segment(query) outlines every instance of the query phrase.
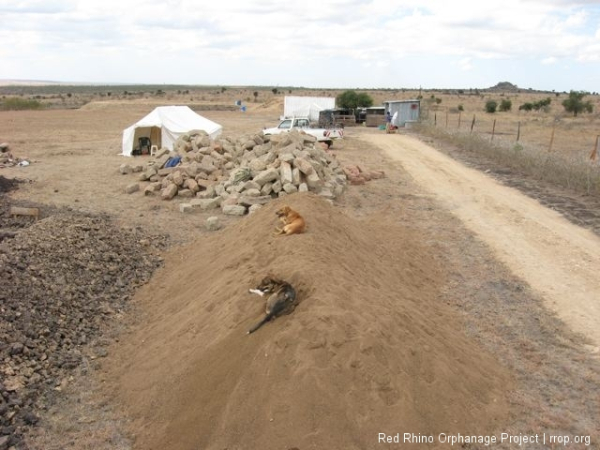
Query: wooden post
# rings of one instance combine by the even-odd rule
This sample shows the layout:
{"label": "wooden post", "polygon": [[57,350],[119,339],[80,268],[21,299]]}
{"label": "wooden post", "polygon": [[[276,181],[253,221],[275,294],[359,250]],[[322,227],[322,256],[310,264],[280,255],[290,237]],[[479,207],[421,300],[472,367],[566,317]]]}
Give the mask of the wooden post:
{"label": "wooden post", "polygon": [[521,123],[519,120],[518,125],[517,136],[516,141],[518,144],[520,137],[521,127]]}
{"label": "wooden post", "polygon": [[459,130],[461,126],[461,122],[462,112],[459,112],[458,124],[458,128]]}
{"label": "wooden post", "polygon": [[435,113],[434,116],[434,126],[437,126],[437,113]]}
{"label": "wooden post", "polygon": [[548,150],[548,152],[551,152],[552,150],[554,139],[555,134],[556,122],[554,122],[551,134],[551,138]]}
{"label": "wooden post", "polygon": [[491,139],[492,141],[494,138],[495,132],[496,120],[497,119],[494,119],[493,124],[492,134]]}
{"label": "wooden post", "polygon": [[471,122],[470,132],[472,133],[473,131],[476,119],[476,117],[477,116],[473,115],[472,124]]}
{"label": "wooden post", "polygon": [[446,110],[446,128],[448,128],[448,110]]}
{"label": "wooden post", "polygon": [[600,135],[597,135],[593,149],[590,155],[590,160],[592,161],[596,161],[598,157],[598,147]]}

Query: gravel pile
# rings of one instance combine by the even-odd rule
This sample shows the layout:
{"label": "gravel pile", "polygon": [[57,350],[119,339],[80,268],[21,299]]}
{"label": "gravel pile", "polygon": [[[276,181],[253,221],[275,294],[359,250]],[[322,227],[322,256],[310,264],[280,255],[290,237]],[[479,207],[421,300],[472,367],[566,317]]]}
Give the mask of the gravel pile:
{"label": "gravel pile", "polygon": [[0,245],[0,450],[13,446],[18,449],[25,448],[22,437],[26,427],[35,425],[38,420],[36,412],[43,407],[49,394],[61,389],[75,368],[88,358],[103,357],[107,350],[98,346],[101,333],[125,307],[135,288],[147,282],[162,261],[156,249],[166,246],[166,237],[149,237],[140,230],[124,230],[115,226],[107,217],[90,216],[76,213],[63,213],[43,219],[20,231],[14,238],[4,239]]}

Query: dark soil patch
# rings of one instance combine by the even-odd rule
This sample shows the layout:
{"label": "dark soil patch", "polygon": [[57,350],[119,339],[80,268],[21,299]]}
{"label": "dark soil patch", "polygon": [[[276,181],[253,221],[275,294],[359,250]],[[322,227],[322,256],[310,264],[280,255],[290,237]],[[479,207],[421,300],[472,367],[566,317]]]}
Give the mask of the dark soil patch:
{"label": "dark soil patch", "polygon": [[[0,245],[0,308],[0,441],[17,449],[28,448],[22,439],[28,429],[38,424],[40,413],[64,387],[75,372],[87,360],[103,356],[102,332],[127,308],[128,300],[136,287],[145,283],[162,261],[155,251],[165,245],[164,237],[150,236],[140,230],[127,230],[116,227],[109,217],[84,214],[72,211],[63,211],[19,229],[14,238],[4,240]],[[6,209],[7,198],[1,195],[2,211]],[[10,220],[3,217],[3,224]]]}
{"label": "dark soil patch", "polygon": [[19,183],[19,181],[15,179],[9,179],[1,175],[0,176],[0,193],[5,193],[13,190],[17,188]]}

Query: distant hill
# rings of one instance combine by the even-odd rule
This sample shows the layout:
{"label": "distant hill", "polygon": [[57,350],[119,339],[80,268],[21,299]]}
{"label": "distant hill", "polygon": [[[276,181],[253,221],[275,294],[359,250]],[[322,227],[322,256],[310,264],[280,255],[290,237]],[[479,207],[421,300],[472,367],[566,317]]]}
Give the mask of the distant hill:
{"label": "distant hill", "polygon": [[496,85],[489,88],[487,89],[491,91],[512,92],[519,92],[520,88],[516,85],[506,81],[502,82],[500,82]]}

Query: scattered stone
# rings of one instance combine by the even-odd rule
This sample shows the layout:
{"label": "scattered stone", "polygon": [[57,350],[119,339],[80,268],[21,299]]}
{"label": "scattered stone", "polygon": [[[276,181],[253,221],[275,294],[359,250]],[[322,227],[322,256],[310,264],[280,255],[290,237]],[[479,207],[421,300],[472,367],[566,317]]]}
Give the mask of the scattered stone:
{"label": "scattered stone", "polygon": [[206,219],[205,226],[208,231],[215,231],[219,230],[222,226],[219,217],[213,216]]}
{"label": "scattered stone", "polygon": [[129,174],[133,172],[133,167],[128,164],[122,164],[119,169],[119,172],[122,174]]}
{"label": "scattered stone", "polygon": [[140,187],[139,183],[131,183],[133,184],[129,184],[126,188],[126,192],[127,194],[131,194],[140,190]]}
{"label": "scattered stone", "polygon": [[245,207],[241,205],[228,205],[228,204],[223,206],[222,210],[223,214],[227,215],[242,216],[246,214],[246,207]]}

